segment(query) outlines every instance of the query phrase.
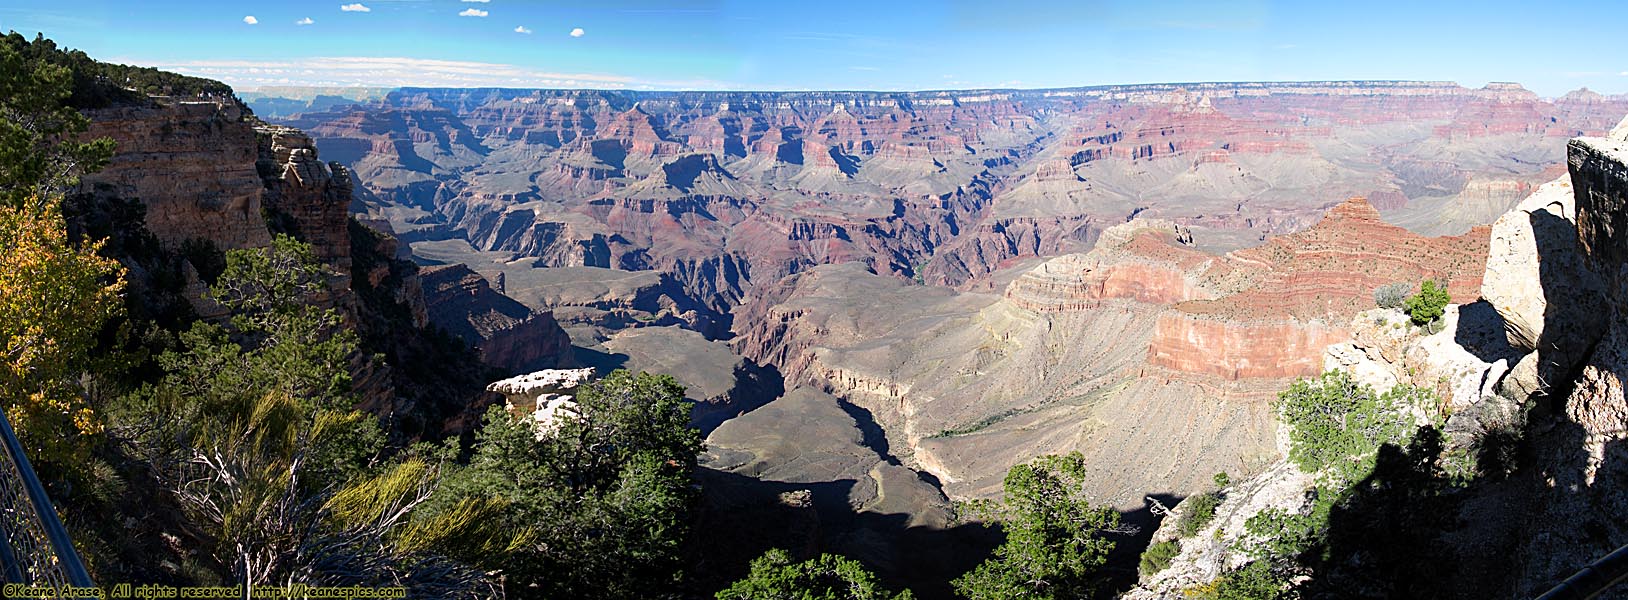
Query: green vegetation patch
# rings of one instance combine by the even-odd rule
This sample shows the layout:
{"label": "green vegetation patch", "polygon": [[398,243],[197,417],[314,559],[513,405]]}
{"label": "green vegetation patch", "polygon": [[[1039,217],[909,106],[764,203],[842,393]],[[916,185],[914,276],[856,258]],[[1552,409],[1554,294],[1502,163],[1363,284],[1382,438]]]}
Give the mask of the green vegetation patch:
{"label": "green vegetation patch", "polygon": [[1383,444],[1404,444],[1416,427],[1412,408],[1434,408],[1439,402],[1432,392],[1406,384],[1399,385],[1382,395],[1366,385],[1358,383],[1347,372],[1335,370],[1327,372],[1317,379],[1298,381],[1280,395],[1274,406],[1283,422],[1290,428],[1290,450],[1287,457],[1305,472],[1315,473],[1328,468],[1332,476],[1343,481],[1355,481],[1373,470],[1373,453]]}
{"label": "green vegetation patch", "polygon": [[1445,307],[1450,301],[1450,296],[1445,286],[1438,286],[1434,280],[1425,280],[1421,285],[1421,289],[1419,293],[1407,298],[1404,303],[1404,308],[1415,325],[1428,326],[1435,322],[1443,316]]}
{"label": "green vegetation patch", "polygon": [[1142,554],[1139,561],[1138,572],[1145,579],[1165,569],[1180,552],[1180,547],[1177,541],[1172,540],[1151,544]]}
{"label": "green vegetation patch", "polygon": [[1187,597],[1202,600],[1272,600],[1288,597],[1290,593],[1288,589],[1289,577],[1270,562],[1262,560],[1253,562],[1243,567],[1227,573],[1208,584],[1185,590]]}
{"label": "green vegetation patch", "polygon": [[1222,498],[1218,492],[1208,492],[1192,496],[1183,502],[1184,512],[1178,526],[1178,532],[1183,537],[1189,537],[1194,535],[1212,522]]}
{"label": "green vegetation patch", "polygon": [[908,600],[915,597],[907,590],[895,595],[882,587],[876,576],[858,562],[838,555],[824,554],[804,562],[793,562],[786,550],[772,549],[752,561],[750,575],[714,595],[717,600],[775,600],[788,599],[811,600]]}
{"label": "green vegetation patch", "polygon": [[1119,525],[1119,514],[1108,507],[1093,507],[1085,496],[1083,483],[1088,473],[1083,456],[1077,452],[1062,456],[1046,456],[1010,469],[1004,481],[1003,501],[977,501],[961,506],[963,510],[1001,523],[1007,538],[991,558],[952,582],[957,593],[972,600],[1089,598],[1103,588],[1106,579],[1101,571],[1115,543],[1104,534]]}

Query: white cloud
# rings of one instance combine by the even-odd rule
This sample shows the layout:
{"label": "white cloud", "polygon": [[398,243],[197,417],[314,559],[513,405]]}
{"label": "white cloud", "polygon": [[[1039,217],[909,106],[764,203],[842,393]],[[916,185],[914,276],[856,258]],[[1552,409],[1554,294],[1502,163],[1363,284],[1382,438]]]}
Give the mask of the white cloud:
{"label": "white cloud", "polygon": [[514,32],[524,34],[532,34],[533,32],[532,30],[523,26],[517,26],[514,30]]}
{"label": "white cloud", "polygon": [[243,22],[246,24],[253,25],[258,24],[258,19],[253,15],[243,17]]}
{"label": "white cloud", "polygon": [[581,37],[585,35],[585,31],[581,28],[575,28],[570,31],[569,35],[572,37]]}
{"label": "white cloud", "polygon": [[489,15],[488,11],[481,10],[473,8],[469,8],[457,14],[463,17],[485,17]]}
{"label": "white cloud", "polygon": [[466,87],[640,89],[743,89],[743,85],[709,80],[648,80],[608,73],[561,73],[508,64],[408,58],[352,57],[321,57],[271,61],[243,60],[214,60],[171,62],[152,61],[130,56],[127,63],[150,64],[162,69],[220,80],[244,92],[264,86],[381,87]]}
{"label": "white cloud", "polygon": [[340,9],[345,12],[371,12],[371,9],[363,4],[359,3],[354,3],[350,4],[341,5]]}
{"label": "white cloud", "polygon": [[1623,71],[1618,73],[1619,76],[1628,76],[1628,71]]}
{"label": "white cloud", "polygon": [[296,25],[304,26],[313,24],[314,20],[308,17],[305,17],[295,22]]}
{"label": "white cloud", "polygon": [[469,3],[489,3],[491,0],[461,0],[462,2]]}

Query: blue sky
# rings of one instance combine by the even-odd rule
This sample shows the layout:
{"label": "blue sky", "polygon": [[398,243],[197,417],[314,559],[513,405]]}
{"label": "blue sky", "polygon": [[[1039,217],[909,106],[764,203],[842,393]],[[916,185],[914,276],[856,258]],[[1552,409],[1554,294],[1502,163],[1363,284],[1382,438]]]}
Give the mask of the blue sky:
{"label": "blue sky", "polygon": [[1546,2],[1391,0],[1288,2],[1261,0],[1017,0],[928,2],[873,0],[526,1],[522,0],[283,0],[256,2],[173,0],[6,0],[0,7],[0,30],[39,32],[100,59],[155,66],[218,78],[243,90],[268,85],[588,87],[646,89],[852,89],[897,90],[991,87],[1059,87],[1125,83],[1260,80],[1371,79],[1451,80],[1475,87],[1490,81],[1515,81],[1549,97],[1584,86],[1606,93],[1628,93],[1628,46],[1619,30],[1628,20],[1628,2],[1554,0]]}

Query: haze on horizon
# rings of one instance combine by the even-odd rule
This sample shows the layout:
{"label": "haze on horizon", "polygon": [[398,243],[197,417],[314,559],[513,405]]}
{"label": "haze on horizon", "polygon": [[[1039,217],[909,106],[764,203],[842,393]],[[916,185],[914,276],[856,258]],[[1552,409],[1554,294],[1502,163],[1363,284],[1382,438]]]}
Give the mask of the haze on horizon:
{"label": "haze on horizon", "polygon": [[517,0],[309,0],[223,3],[194,0],[18,0],[0,8],[0,29],[44,35],[103,60],[153,66],[218,79],[245,91],[265,86],[466,87],[767,90],[918,90],[972,88],[1039,88],[1202,81],[1448,80],[1471,86],[1510,80],[1551,98],[1582,87],[1609,94],[1628,93],[1628,55],[1617,46],[1617,25],[1628,21],[1628,3],[1578,0],[1537,3],[1505,1],[1314,3],[1256,0],[1223,3],[1194,0],[1057,0],[857,2],[784,3],[735,0],[617,0],[550,4]]}

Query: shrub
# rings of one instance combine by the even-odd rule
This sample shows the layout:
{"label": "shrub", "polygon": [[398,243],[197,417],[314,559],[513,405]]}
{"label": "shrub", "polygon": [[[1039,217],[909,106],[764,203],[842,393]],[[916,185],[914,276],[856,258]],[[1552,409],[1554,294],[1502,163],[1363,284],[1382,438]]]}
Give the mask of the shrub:
{"label": "shrub", "polygon": [[1218,489],[1224,489],[1230,485],[1231,483],[1230,475],[1224,471],[1216,473],[1213,477],[1213,481],[1217,488]]}
{"label": "shrub", "polygon": [[527,543],[457,557],[488,570],[503,571],[509,598],[669,598],[683,565],[683,543],[688,538],[694,503],[693,474],[702,442],[698,430],[689,427],[689,406],[683,387],[669,376],[618,370],[578,389],[574,419],[564,419],[558,430],[540,437],[530,418],[516,417],[497,404],[488,409],[467,468],[449,477],[439,496],[432,498],[426,511],[430,517],[456,515],[466,503],[500,498],[506,505],[491,519],[507,531],[531,533]]}
{"label": "shrub", "polygon": [[1165,541],[1152,544],[1144,551],[1140,558],[1138,572],[1145,579],[1165,569],[1180,551],[1179,544],[1175,541]]}
{"label": "shrub", "polygon": [[88,358],[104,322],[120,313],[119,297],[123,289],[120,264],[97,254],[102,244],[73,245],[54,201],[44,201],[36,209],[0,206],[0,408],[4,409],[37,463],[67,466],[83,464],[92,438],[101,431],[100,419],[87,398],[81,381],[96,367]]}
{"label": "shrub", "polygon": [[1405,309],[1414,323],[1421,326],[1431,324],[1443,315],[1445,306],[1450,302],[1450,296],[1444,285],[1440,287],[1432,280],[1425,280],[1421,285],[1421,289],[1418,294],[1408,297],[1404,303]]}
{"label": "shrub", "polygon": [[1374,299],[1377,306],[1386,309],[1397,309],[1402,307],[1406,299],[1413,288],[1412,284],[1401,282],[1396,282],[1380,286],[1374,290]]}
{"label": "shrub", "polygon": [[1094,596],[1105,579],[1101,571],[1115,543],[1103,533],[1119,525],[1119,514],[1110,508],[1091,505],[1083,489],[1087,470],[1083,455],[1077,452],[1062,456],[1046,456],[1010,469],[1004,481],[1004,499],[999,503],[983,501],[970,504],[972,509],[1000,521],[1007,537],[991,558],[952,582],[957,593],[972,600],[1074,598]]}
{"label": "shrub", "polygon": [[1217,508],[1221,500],[1220,494],[1214,492],[1210,492],[1191,497],[1183,503],[1187,505],[1178,527],[1178,531],[1182,537],[1188,537],[1193,535],[1213,521]]}
{"label": "shrub", "polygon": [[1319,486],[1309,493],[1316,496],[1309,509],[1304,514],[1276,508],[1269,508],[1249,518],[1245,524],[1245,529],[1254,539],[1244,550],[1255,558],[1270,559],[1293,559],[1321,544],[1327,539],[1330,517],[1339,494],[1334,490]]}
{"label": "shrub", "polygon": [[1414,429],[1413,419],[1406,409],[1411,405],[1428,404],[1434,397],[1430,392],[1405,384],[1399,384],[1383,395],[1377,394],[1371,387],[1355,382],[1347,372],[1335,370],[1327,372],[1318,379],[1298,381],[1280,395],[1275,407],[1284,423],[1289,426],[1291,445],[1288,458],[1305,472],[1314,473],[1333,466],[1333,475],[1346,481],[1360,479],[1372,466],[1374,452],[1384,443],[1402,443]]}
{"label": "shrub", "polygon": [[834,600],[907,600],[914,597],[908,590],[895,595],[884,589],[875,576],[856,561],[832,554],[824,554],[814,559],[794,564],[789,554],[782,549],[772,549],[751,562],[751,571],[747,578],[739,581],[716,594],[717,600],[775,600],[785,598],[814,598]]}
{"label": "shrub", "polygon": [[1256,561],[1222,576],[1209,584],[1190,590],[1188,596],[1209,600],[1271,600],[1286,596],[1285,589],[1288,583],[1287,577],[1277,572],[1268,561]]}

